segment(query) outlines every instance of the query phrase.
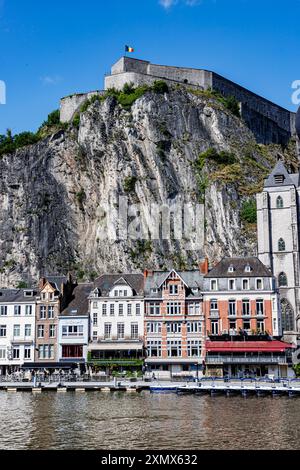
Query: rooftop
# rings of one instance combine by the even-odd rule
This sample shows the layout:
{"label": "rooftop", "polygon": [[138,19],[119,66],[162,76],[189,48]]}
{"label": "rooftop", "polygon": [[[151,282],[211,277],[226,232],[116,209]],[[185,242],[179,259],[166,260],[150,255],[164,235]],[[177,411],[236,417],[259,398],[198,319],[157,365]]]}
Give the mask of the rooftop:
{"label": "rooftop", "polygon": [[224,258],[214,267],[213,267],[205,277],[208,278],[215,278],[226,277],[230,278],[245,277],[272,277],[271,271],[256,257],[231,257],[229,258]]}

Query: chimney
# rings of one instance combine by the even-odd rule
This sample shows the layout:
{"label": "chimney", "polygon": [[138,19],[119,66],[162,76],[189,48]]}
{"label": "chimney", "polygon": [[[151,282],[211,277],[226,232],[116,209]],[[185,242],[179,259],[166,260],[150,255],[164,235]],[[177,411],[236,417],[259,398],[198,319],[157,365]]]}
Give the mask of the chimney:
{"label": "chimney", "polygon": [[145,269],[144,272],[144,279],[146,279],[148,277],[153,276],[153,271],[152,271]]}
{"label": "chimney", "polygon": [[209,264],[207,256],[206,258],[199,263],[199,269],[200,273],[204,275],[208,274],[209,270]]}
{"label": "chimney", "polygon": [[38,288],[41,289],[43,288],[46,282],[46,278],[45,277],[41,277],[43,278],[40,278],[38,285]]}

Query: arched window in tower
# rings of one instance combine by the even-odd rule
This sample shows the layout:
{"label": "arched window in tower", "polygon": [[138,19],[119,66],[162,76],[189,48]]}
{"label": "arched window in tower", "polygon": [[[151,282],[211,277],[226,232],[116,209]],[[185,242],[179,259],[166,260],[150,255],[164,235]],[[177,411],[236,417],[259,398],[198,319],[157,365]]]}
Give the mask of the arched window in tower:
{"label": "arched window in tower", "polygon": [[281,237],[278,241],[278,251],[285,251],[285,242]]}
{"label": "arched window in tower", "polygon": [[288,285],[287,279],[287,275],[283,272],[281,272],[278,277],[278,283],[279,287],[283,287]]}
{"label": "arched window in tower", "polygon": [[288,300],[283,298],[280,303],[281,303],[282,323],[282,327],[283,331],[293,331],[295,328],[295,318],[293,309],[291,305]]}
{"label": "arched window in tower", "polygon": [[283,198],[280,196],[278,196],[276,200],[276,207],[279,209],[283,208]]}

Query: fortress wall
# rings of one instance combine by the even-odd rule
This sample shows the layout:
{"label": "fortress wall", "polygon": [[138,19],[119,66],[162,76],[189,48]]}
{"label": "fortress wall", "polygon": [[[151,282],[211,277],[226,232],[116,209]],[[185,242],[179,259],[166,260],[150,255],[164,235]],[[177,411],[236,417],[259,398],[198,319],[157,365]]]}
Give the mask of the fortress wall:
{"label": "fortress wall", "polygon": [[151,85],[157,80],[163,80],[171,84],[177,84],[184,85],[190,88],[203,89],[205,87],[198,85],[194,85],[189,83],[185,84],[178,80],[172,80],[162,76],[156,76],[134,72],[126,72],[122,73],[111,75],[105,77],[105,90],[111,88],[115,88],[120,91],[126,83],[132,83],[136,86],[145,85]]}
{"label": "fortress wall", "polygon": [[75,94],[61,99],[60,106],[60,121],[64,123],[70,122],[79,108],[85,101],[93,96],[99,94],[104,93],[100,91],[95,91],[87,93],[79,94]]}
{"label": "fortress wall", "polygon": [[149,64],[148,69],[148,73],[151,75],[179,82],[184,82],[198,86],[206,89],[212,86],[212,73],[204,70],[193,69],[189,68],[183,68],[157,65]]}
{"label": "fortress wall", "polygon": [[217,74],[213,73],[212,85],[213,89],[217,90],[225,96],[234,96],[238,101],[242,103],[241,110],[242,117],[255,135],[258,141],[265,144],[274,143],[286,144],[294,132],[293,128],[291,127],[293,120],[291,112],[244,88],[222,77]]}

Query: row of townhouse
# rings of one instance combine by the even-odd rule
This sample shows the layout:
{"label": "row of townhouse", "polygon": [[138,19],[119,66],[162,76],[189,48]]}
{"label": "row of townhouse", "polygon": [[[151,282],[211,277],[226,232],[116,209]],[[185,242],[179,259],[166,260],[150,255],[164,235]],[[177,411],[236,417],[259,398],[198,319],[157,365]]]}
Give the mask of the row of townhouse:
{"label": "row of townhouse", "polygon": [[280,340],[282,333],[281,312],[278,292],[271,272],[256,258],[224,258],[209,271],[207,259],[199,265],[199,269],[180,271],[150,271],[134,274],[104,274],[91,283],[76,284],[70,276],[62,277],[49,276],[40,280],[37,289],[0,289],[0,369],[2,373],[18,369],[63,369],[78,368],[110,373],[114,370],[142,370],[160,377],[180,376],[221,375],[237,376],[246,374],[284,376],[289,375],[293,346]]}

